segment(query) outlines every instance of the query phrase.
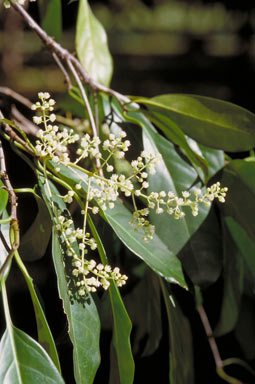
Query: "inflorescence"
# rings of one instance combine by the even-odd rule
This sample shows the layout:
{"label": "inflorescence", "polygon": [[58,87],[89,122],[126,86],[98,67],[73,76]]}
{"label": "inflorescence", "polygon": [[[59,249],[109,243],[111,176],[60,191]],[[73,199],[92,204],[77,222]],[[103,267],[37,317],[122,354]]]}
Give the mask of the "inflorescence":
{"label": "inflorescence", "polygon": [[[24,5],[25,4],[25,0],[4,0],[3,4],[5,8],[10,8],[11,4],[11,3],[15,3],[15,2],[21,5]],[[31,2],[35,2],[37,0],[28,0]]]}
{"label": "inflorescence", "polygon": [[[88,210],[95,214],[102,210],[113,209],[116,201],[121,195],[131,197],[133,205],[133,217],[130,223],[135,231],[142,231],[144,241],[150,241],[153,237],[155,229],[148,219],[151,209],[158,214],[168,213],[176,219],[180,219],[186,215],[182,207],[189,207],[193,216],[198,215],[199,205],[203,204],[209,206],[214,199],[224,203],[227,189],[221,187],[219,181],[204,191],[197,189],[193,192],[183,191],[181,197],[170,191],[148,192],[149,185],[148,178],[149,174],[154,175],[161,161],[161,155],[144,151],[131,163],[132,173],[128,176],[115,173],[113,158],[123,159],[131,144],[126,138],[126,132],[121,131],[118,137],[110,132],[108,138],[102,142],[98,137],[91,137],[88,133],[81,137],[71,129],[61,128],[54,124],[57,116],[53,113],[55,102],[48,93],[39,92],[39,101],[32,106],[32,110],[39,112],[33,119],[35,124],[45,126],[39,130],[35,148],[36,154],[42,161],[51,160],[55,163],[55,171],[59,173],[60,165],[70,168],[80,179],[80,183],[76,184],[74,188],[69,190],[63,199],[66,203],[71,203],[76,195],[80,199],[79,190],[85,191],[86,195],[85,209],[81,211],[84,215],[84,229],[74,229],[73,222],[64,219],[61,215],[57,217],[57,228],[64,237],[67,249],[67,255],[73,257],[73,273],[78,279],[79,295],[85,294],[86,290],[94,292],[99,285],[106,289],[108,288],[110,280],[115,280],[118,286],[125,284],[127,276],[121,275],[118,268],[113,269],[108,265],[97,264],[94,260],[87,261],[86,256],[88,249],[93,250],[97,247],[96,240],[85,230]],[[97,170],[93,172],[87,170],[79,165],[85,159],[100,159],[102,173]],[[76,159],[72,162],[69,156],[68,145],[76,143]],[[142,199],[146,206],[142,209],[137,209],[136,198]],[[81,255],[77,254],[72,246],[74,241],[78,242]],[[86,188],[82,188],[85,182]],[[102,153],[106,154],[104,159]],[[82,171],[84,177],[80,176]]]}

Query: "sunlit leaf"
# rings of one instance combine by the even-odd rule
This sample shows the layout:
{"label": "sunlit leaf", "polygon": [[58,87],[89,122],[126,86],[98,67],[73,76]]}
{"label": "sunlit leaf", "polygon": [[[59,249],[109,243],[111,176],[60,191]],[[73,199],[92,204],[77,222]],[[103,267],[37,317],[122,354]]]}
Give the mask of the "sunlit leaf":
{"label": "sunlit leaf", "polygon": [[57,369],[44,350],[40,345],[27,334],[10,324],[2,337],[0,345],[0,353],[1,357],[0,362],[0,383],[20,384],[31,383],[60,384],[64,384],[64,381],[57,370]]}
{"label": "sunlit leaf", "polygon": [[186,134],[200,143],[209,147],[220,149],[231,152],[236,152],[245,151],[251,149],[255,146],[255,132],[254,128],[255,122],[255,115],[249,111],[241,107],[225,101],[207,97],[194,95],[174,94],[169,94],[154,97],[150,99],[142,98],[135,98],[134,101],[145,105],[149,110],[162,113],[162,111]]}
{"label": "sunlit leaf", "polygon": [[79,3],[78,17],[76,27],[76,48],[79,59],[83,67],[90,76],[96,81],[107,86],[110,84],[113,69],[112,58],[109,52],[107,42],[107,37],[104,28],[93,14],[87,0],[80,0]]}

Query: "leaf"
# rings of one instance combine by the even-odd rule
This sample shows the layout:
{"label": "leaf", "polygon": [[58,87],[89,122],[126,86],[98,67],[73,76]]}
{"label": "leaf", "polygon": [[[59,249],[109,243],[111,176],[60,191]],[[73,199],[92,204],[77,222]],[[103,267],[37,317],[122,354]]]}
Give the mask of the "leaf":
{"label": "leaf", "polygon": [[7,295],[5,285],[5,280],[2,280],[1,284],[6,324],[6,330],[1,340],[0,347],[0,353],[1,357],[0,362],[0,383],[10,383],[21,384],[41,382],[48,384],[65,384],[57,369],[43,348],[27,334],[13,326],[10,316]]}
{"label": "leaf", "polygon": [[41,19],[41,25],[43,29],[47,32],[47,34],[55,38],[58,42],[61,38],[62,30],[62,13],[61,0],[40,0],[39,3],[39,8]]}
{"label": "leaf", "polygon": [[93,14],[87,0],[80,0],[79,3],[78,17],[76,27],[76,48],[79,60],[85,70],[92,78],[94,80],[104,85],[109,86],[111,80],[113,69],[112,57],[111,56],[107,44],[107,37],[103,27]]}
{"label": "leaf", "polygon": [[8,193],[5,189],[1,189],[3,187],[3,183],[1,181],[0,179],[0,216],[0,218],[7,205],[8,201]]}
{"label": "leaf", "polygon": [[[130,342],[130,336],[132,328],[132,324],[129,317],[124,304],[121,297],[119,290],[115,282],[112,281],[109,288],[109,292],[112,310],[114,327],[113,330],[113,343],[116,353],[118,363],[119,375],[121,384],[132,384],[134,377],[134,362]],[[104,247],[100,238],[97,230],[90,216],[88,216],[88,222],[93,235],[97,243],[98,249],[102,263],[105,265],[108,264],[108,259]]]}
{"label": "leaf", "polygon": [[184,314],[177,299],[171,291],[169,285],[167,286],[165,282],[161,279],[161,286],[164,300],[167,312],[169,331],[170,355],[169,383],[174,384],[191,384],[195,383],[194,379],[193,356],[191,328],[188,320]]}
{"label": "leaf", "polygon": [[[74,366],[74,373],[77,384],[89,384],[93,382],[97,370],[100,363],[99,336],[100,336],[100,322],[96,307],[92,297],[89,293],[84,300],[79,296],[77,296],[77,289],[73,280],[72,269],[70,262],[65,256],[65,250],[60,238],[55,228],[53,228],[52,249],[53,259],[58,280],[59,297],[63,300],[64,309],[67,316],[69,327],[69,335],[73,344]],[[59,193],[55,186],[48,180],[51,192],[51,198],[48,192],[43,175],[39,175],[39,183],[46,205],[52,215],[52,203],[53,201],[59,210],[66,216],[67,212],[63,199],[59,197]]]}
{"label": "leaf", "polygon": [[114,209],[109,209],[104,212],[104,216],[122,242],[135,254],[143,260],[151,268],[158,274],[163,277],[169,282],[178,284],[184,288],[188,288],[187,287],[182,270],[181,264],[174,254],[170,251],[156,233],[153,239],[147,243],[143,241],[143,232],[135,232],[131,225],[129,224],[133,217],[132,215],[124,205],[116,200]]}
{"label": "leaf", "polygon": [[25,266],[22,261],[18,253],[16,251],[15,258],[17,263],[24,277],[28,287],[33,305],[34,310],[36,319],[37,326],[38,340],[40,344],[45,350],[48,354],[54,363],[60,373],[61,373],[61,370],[55,343],[48,324],[44,313],[34,287],[33,280],[28,273]]}
{"label": "leaf", "polygon": [[34,261],[42,258],[45,254],[51,235],[52,229],[52,225],[49,213],[47,208],[43,200],[38,195],[34,193],[35,198],[37,203],[38,211],[37,215],[33,223],[22,237],[20,246],[19,250],[21,254],[24,261]]}
{"label": "leaf", "polygon": [[232,331],[235,327],[239,316],[242,293],[243,293],[244,265],[244,261],[240,252],[232,240],[230,233],[223,223],[224,258],[223,276],[224,282],[224,288],[221,309],[220,317],[217,325],[214,331],[215,337],[221,336],[227,333]]}
{"label": "leaf", "polygon": [[254,368],[255,350],[254,346],[255,338],[255,325],[254,320],[255,316],[254,297],[249,297],[245,295],[242,298],[240,305],[240,314],[235,330],[235,336],[247,360],[253,361],[253,366]]}
{"label": "leaf", "polygon": [[68,333],[73,344],[74,366],[74,371],[76,382],[82,384],[93,383],[94,378],[100,362],[99,340],[100,330],[100,323],[96,307],[92,298],[89,294],[85,301],[79,300],[71,294],[69,285],[70,275],[65,270],[63,262],[64,255],[55,228],[53,231],[53,241],[52,248],[55,268],[57,273],[59,294],[63,301],[64,309],[68,319],[69,328]]}
{"label": "leaf", "polygon": [[191,237],[179,254],[179,258],[185,271],[194,285],[197,285],[202,288],[205,288],[214,283],[219,277],[222,271],[223,255],[221,234],[220,230],[220,226],[214,209],[211,209],[207,217],[200,227]]}
{"label": "leaf", "polygon": [[0,362],[0,383],[13,383],[18,384],[37,383],[54,384],[64,384],[64,381],[61,377],[55,366],[41,346],[27,334],[10,324],[2,337],[0,345],[0,353],[1,357]]}
{"label": "leaf", "polygon": [[[255,162],[248,162],[244,160],[232,160],[224,169],[221,182],[223,186],[227,186],[228,190],[225,204],[221,206],[225,217],[231,217],[246,233],[252,242],[254,242],[255,236],[255,223],[254,219],[255,203]],[[236,240],[239,235],[235,235],[233,231],[234,240],[235,238]],[[246,253],[243,248],[240,242],[241,250]],[[242,236],[241,232],[240,236]]]}
{"label": "leaf", "polygon": [[223,150],[231,152],[238,152],[252,149],[255,145],[255,132],[254,128],[255,122],[255,115],[249,111],[243,108],[228,102],[203,96],[179,94],[168,94],[157,96],[150,99],[144,98],[134,98],[134,102],[146,105],[149,111],[166,114],[184,133],[198,142],[209,147]]}
{"label": "leaf", "polygon": [[151,121],[161,130],[172,143],[178,145],[194,166],[202,171],[206,182],[208,178],[207,161],[202,157],[192,150],[184,134],[180,128],[163,113],[151,112],[145,112],[146,116],[148,116]]}
{"label": "leaf", "polygon": [[[201,187],[201,184],[197,184],[197,173],[188,163],[179,156],[174,147],[170,142],[160,135],[152,130],[148,125],[143,125],[144,133],[143,132],[144,148],[148,153],[160,153],[162,156],[162,160],[156,170],[156,175],[149,175],[148,179],[150,186],[148,190],[149,194],[152,191],[159,192],[163,190],[167,192],[171,191],[180,196],[184,190],[191,192],[195,188]],[[180,220],[176,220],[172,217],[165,213],[161,215],[157,214],[151,210],[150,219],[155,226],[156,233],[172,253],[173,252],[176,256],[190,238],[194,232],[196,232],[208,214],[209,208],[201,204],[198,216],[194,217],[189,211],[185,211],[185,217]]]}
{"label": "leaf", "polygon": [[[224,151],[211,148],[210,148],[198,143],[194,140],[188,137],[186,137],[190,147],[191,147],[193,151],[197,153],[200,157],[204,158],[207,164],[208,170],[208,179],[211,179],[217,172],[223,168],[224,164]],[[197,170],[201,178],[203,178],[203,176],[200,171],[200,174],[198,168]],[[206,180],[203,181],[206,182]]]}

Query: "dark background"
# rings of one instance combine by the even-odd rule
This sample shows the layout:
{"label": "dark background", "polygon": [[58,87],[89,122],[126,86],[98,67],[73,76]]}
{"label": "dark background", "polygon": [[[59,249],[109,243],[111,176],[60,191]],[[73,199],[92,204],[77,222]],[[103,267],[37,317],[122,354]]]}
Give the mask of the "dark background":
{"label": "dark background", "polygon": [[[90,1],[93,11],[106,28],[109,38],[109,45],[114,59],[114,73],[111,86],[123,94],[150,96],[167,93],[191,93],[220,98],[236,103],[254,112],[255,38],[255,2],[241,1],[219,1],[119,0],[97,1]],[[65,89],[62,76],[48,53],[42,46],[38,38],[26,28],[16,14],[1,10],[0,49],[0,84],[5,85],[33,99],[39,90],[51,91],[56,96]],[[66,336],[67,327],[61,303],[58,299],[55,276],[49,251],[44,259],[27,266],[40,290],[47,316],[59,349],[67,384],[73,383],[72,373],[69,371],[72,348]],[[176,294],[184,305],[184,311],[190,320],[194,335],[194,356],[197,375],[195,383],[224,383],[217,377],[210,350],[191,297],[175,287]],[[168,383],[168,342],[166,313],[162,313],[164,333],[159,351],[147,358],[137,357],[135,383],[160,381],[162,383]],[[29,320],[34,317],[30,301],[19,272],[14,267],[9,282],[10,299],[14,323],[25,331],[36,337],[35,324]],[[63,1],[63,34],[61,43],[70,50],[74,50],[75,25],[78,3]],[[212,324],[216,323],[219,312],[223,281],[219,281],[205,291],[206,309]],[[111,335],[110,331],[103,331],[101,340],[102,352],[102,363],[97,376],[96,383],[106,383],[109,372],[109,360]],[[242,352],[233,335],[229,334],[217,340],[223,358],[235,356],[243,358]],[[10,177],[22,187],[28,184],[33,185],[33,174],[23,165],[19,171],[20,180],[17,176],[17,168],[10,168]],[[30,200],[24,197],[21,205],[26,213],[30,206],[31,215],[35,208]],[[252,379],[239,368],[236,373],[247,383],[252,384]],[[31,4],[28,10],[39,21],[36,5]],[[14,164],[15,159],[9,158],[9,164]],[[23,232],[27,225],[24,220]],[[5,322],[1,322],[2,330]]]}

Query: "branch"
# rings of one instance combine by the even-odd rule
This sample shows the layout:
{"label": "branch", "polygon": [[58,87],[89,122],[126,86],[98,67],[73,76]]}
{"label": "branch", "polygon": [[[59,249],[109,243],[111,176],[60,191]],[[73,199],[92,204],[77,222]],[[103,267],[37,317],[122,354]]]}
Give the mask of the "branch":
{"label": "branch", "polygon": [[231,384],[243,384],[241,381],[226,374],[224,370],[224,363],[221,358],[215,339],[213,335],[213,332],[206,313],[203,306],[201,304],[197,306],[197,310],[199,314],[202,323],[206,334],[207,336],[211,351],[212,352],[216,367],[217,372],[219,376],[227,382]]}
{"label": "branch", "polygon": [[93,89],[103,92],[110,95],[114,96],[122,106],[126,103],[130,102],[129,98],[121,94],[94,81],[86,72],[77,58],[64,48],[45,32],[33,19],[26,11],[22,6],[15,2],[16,3],[11,3],[12,7],[21,15],[24,20],[28,25],[40,38],[49,50],[54,53],[60,58],[67,63],[71,62],[80,75],[83,81]]}
{"label": "branch", "polygon": [[0,87],[0,93],[10,97],[16,100],[27,107],[27,108],[31,109],[32,103],[31,101],[18,93],[7,87]]}

